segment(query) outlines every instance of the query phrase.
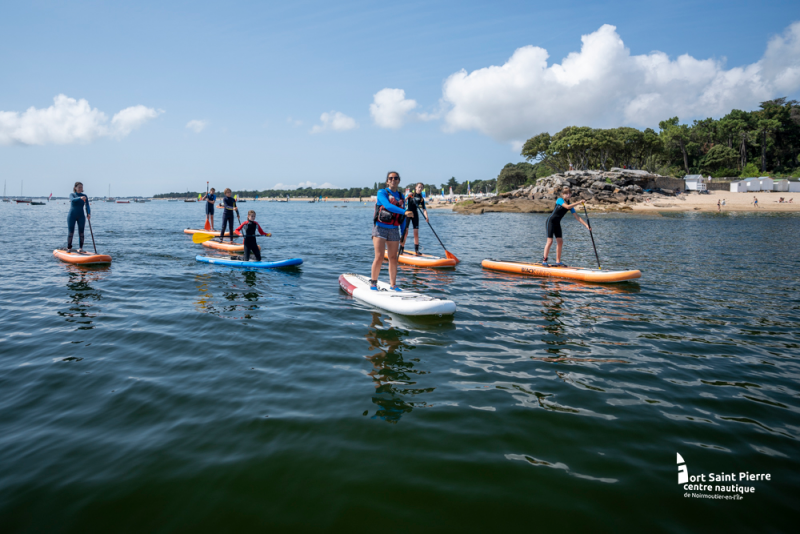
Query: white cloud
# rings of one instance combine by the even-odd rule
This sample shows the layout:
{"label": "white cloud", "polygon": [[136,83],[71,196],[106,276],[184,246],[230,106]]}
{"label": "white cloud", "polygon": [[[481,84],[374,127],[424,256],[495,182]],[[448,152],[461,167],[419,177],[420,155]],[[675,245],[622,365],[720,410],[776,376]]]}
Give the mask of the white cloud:
{"label": "white cloud", "polygon": [[186,128],[191,130],[197,133],[201,133],[206,127],[208,123],[204,120],[191,120],[186,124]]}
{"label": "white cloud", "polygon": [[405,98],[405,91],[401,89],[384,88],[374,95],[373,103],[370,106],[370,113],[375,123],[382,128],[398,129],[406,122],[408,113],[417,107],[417,101]]}
{"label": "white cloud", "polygon": [[301,188],[309,187],[314,188],[336,188],[336,186],[328,182],[323,183],[322,185],[318,185],[317,183],[309,181],[305,181],[295,185],[291,185],[279,183],[272,187],[272,189],[277,190],[293,190]]}
{"label": "white cloud", "polygon": [[23,112],[0,111],[0,144],[14,144],[37,145],[83,143],[89,143],[100,137],[109,137],[122,138],[141,125],[163,113],[163,110],[157,110],[140,105],[125,108],[113,116],[110,123],[105,113],[90,106],[86,99],[77,100],[62,94],[54,97],[54,104],[47,108],[39,109],[32,107]]}
{"label": "white cloud", "polygon": [[313,126],[310,133],[319,133],[327,130],[340,131],[345,131],[357,128],[357,122],[352,118],[347,116],[340,112],[334,111],[321,113],[320,120],[322,124]]}
{"label": "white cloud", "polygon": [[303,124],[303,120],[294,119],[290,116],[288,117],[287,118],[287,123],[295,127],[299,127]]}
{"label": "white cloud", "polygon": [[571,53],[559,64],[548,65],[548,53],[543,47],[527,46],[517,49],[505,65],[485,67],[469,73],[463,70],[448,77],[443,86],[443,103],[446,107],[445,130],[477,130],[500,141],[517,143],[543,131],[554,133],[569,125],[604,127],[627,125],[656,128],[659,121],[677,115],[683,120],[700,117],[724,115],[734,108],[753,109],[762,101],[779,96],[785,96],[800,89],[800,22],[794,22],[783,35],[772,38],[762,59],[750,65],[726,69],[723,61],[711,59],[699,60],[685,54],[673,60],[661,52],[632,56],[613,26],[604,25],[595,32],[582,36],[582,50]]}

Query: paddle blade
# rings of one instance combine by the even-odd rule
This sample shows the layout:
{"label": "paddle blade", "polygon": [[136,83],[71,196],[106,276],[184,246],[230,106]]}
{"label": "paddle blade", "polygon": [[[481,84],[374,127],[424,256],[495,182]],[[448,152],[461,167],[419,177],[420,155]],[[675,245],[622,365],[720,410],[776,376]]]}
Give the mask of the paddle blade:
{"label": "paddle blade", "polygon": [[447,259],[455,260],[458,263],[460,263],[460,261],[455,255],[448,251],[445,251]]}
{"label": "paddle blade", "polygon": [[206,219],[206,221],[204,227],[205,230],[211,230],[211,228],[209,219]]}
{"label": "paddle blade", "polygon": [[195,243],[202,243],[219,236],[217,234],[195,233],[192,237],[192,241]]}

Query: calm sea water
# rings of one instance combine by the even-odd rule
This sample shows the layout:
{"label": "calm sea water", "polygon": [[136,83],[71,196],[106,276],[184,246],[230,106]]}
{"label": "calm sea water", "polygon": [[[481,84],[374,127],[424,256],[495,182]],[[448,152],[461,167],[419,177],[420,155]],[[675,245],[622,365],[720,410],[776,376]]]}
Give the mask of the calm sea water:
{"label": "calm sea water", "polygon": [[[482,270],[482,258],[539,259],[543,243],[544,215],[489,214],[475,217],[432,211],[435,230],[462,262],[454,272],[401,267],[401,285],[454,299],[460,307],[453,321],[420,322],[391,316],[353,301],[338,289],[337,276],[344,272],[369,273],[371,207],[350,204],[248,203],[272,238],[259,240],[268,259],[302,257],[306,263],[296,270],[251,272],[196,263],[194,255],[208,251],[180,231],[203,224],[202,205],[181,203],[95,204],[93,226],[99,250],[115,257],[110,268],[79,268],[54,260],[51,249],[64,245],[67,206],[61,202],[41,207],[0,204],[7,230],[0,235],[4,271],[0,284],[0,522],[1,532],[241,532],[267,529],[380,531],[633,530],[787,531],[796,529],[800,466],[800,368],[799,217],[790,215],[702,214],[593,216],[599,250],[606,267],[643,269],[639,283],[605,286],[527,278]],[[684,457],[689,473],[771,473],[772,481],[750,483],[757,491],[735,501],[688,498],[677,480],[676,452]],[[592,265],[592,246],[580,224],[565,220],[566,262]],[[428,228],[421,230],[426,253],[440,249]]]}

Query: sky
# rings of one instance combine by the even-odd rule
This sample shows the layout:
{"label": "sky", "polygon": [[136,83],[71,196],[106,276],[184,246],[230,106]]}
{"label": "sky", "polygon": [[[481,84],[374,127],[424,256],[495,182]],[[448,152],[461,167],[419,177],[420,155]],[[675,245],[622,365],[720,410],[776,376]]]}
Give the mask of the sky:
{"label": "sky", "polygon": [[784,96],[800,99],[800,1],[623,2],[555,1],[499,2],[441,1],[407,2],[88,2],[4,1],[0,3],[0,173],[10,195],[46,195],[65,196],[79,179],[91,196],[126,196],[204,190],[206,186],[244,190],[313,186],[360,187],[383,181],[388,170],[397,170],[405,182],[443,183],[453,176],[459,181],[495,178],[504,164],[524,161],[519,152],[523,141],[544,131],[554,133],[567,126],[658,128],[658,121],[677,115],[683,121],[724,115],[734,108],[752,110],[763,100]]}

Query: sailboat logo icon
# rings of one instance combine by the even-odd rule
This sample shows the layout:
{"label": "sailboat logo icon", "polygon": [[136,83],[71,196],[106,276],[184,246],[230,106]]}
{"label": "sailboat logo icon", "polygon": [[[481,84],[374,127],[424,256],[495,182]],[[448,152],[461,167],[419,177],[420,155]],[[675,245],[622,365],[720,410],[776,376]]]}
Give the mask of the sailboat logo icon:
{"label": "sailboat logo icon", "polygon": [[684,460],[680,454],[676,453],[677,457],[678,471],[678,484],[685,484],[689,482],[688,468],[687,467]]}

